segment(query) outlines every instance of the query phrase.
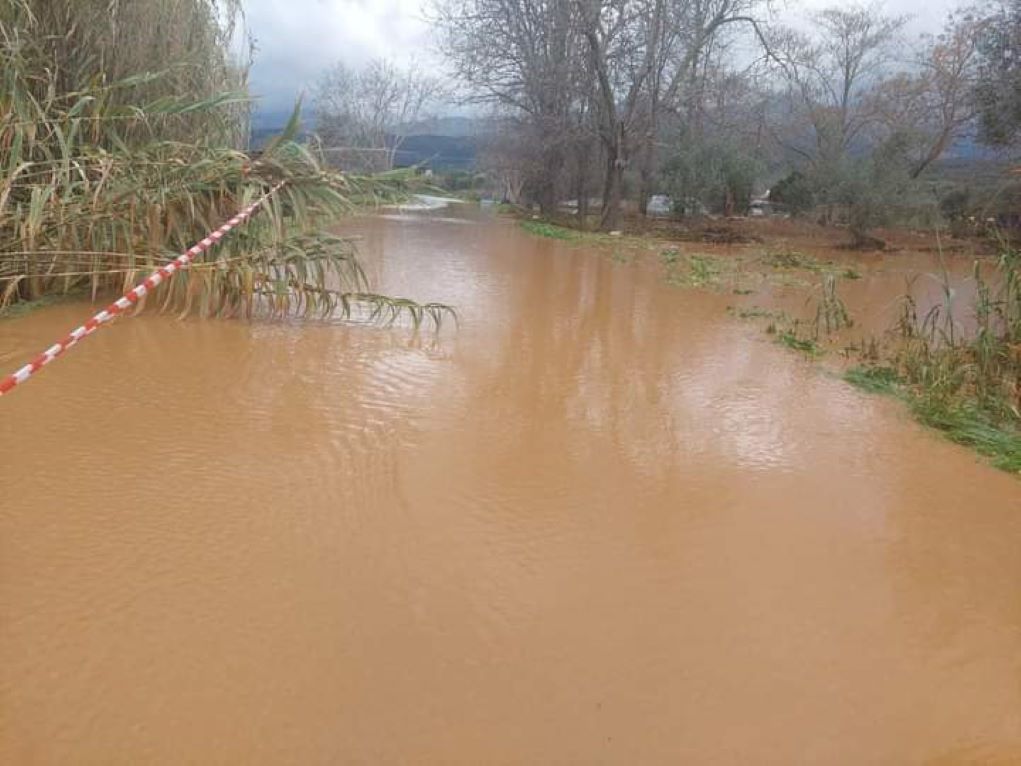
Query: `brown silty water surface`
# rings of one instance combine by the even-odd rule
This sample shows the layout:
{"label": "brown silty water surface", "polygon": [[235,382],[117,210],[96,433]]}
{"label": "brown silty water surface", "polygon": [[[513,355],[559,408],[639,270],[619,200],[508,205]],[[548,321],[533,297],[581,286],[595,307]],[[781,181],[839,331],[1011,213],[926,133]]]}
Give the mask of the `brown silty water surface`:
{"label": "brown silty water surface", "polygon": [[[321,323],[182,322],[154,315],[117,322],[0,403],[0,761],[7,763],[669,762],[702,763],[1016,763],[1021,756],[1021,483],[913,423],[896,402],[860,393],[724,312],[732,296],[667,287],[659,272],[526,234],[510,222],[444,213],[392,215],[352,222],[382,290],[457,304],[462,327],[439,335]],[[69,304],[0,324],[0,363],[12,368],[79,321],[87,307]]]}

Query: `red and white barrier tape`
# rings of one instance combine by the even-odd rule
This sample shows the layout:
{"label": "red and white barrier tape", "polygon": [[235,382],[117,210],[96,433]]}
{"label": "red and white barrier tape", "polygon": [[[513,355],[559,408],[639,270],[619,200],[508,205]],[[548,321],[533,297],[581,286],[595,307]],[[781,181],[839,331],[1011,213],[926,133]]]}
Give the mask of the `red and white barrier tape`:
{"label": "red and white barrier tape", "polygon": [[281,188],[285,182],[280,182],[269,191],[217,229],[170,263],[160,268],[127,293],[56,343],[20,369],[0,380],[0,396],[6,394],[86,337],[134,305],[144,296],[163,282],[170,279],[177,271],[188,267],[194,258],[212,248],[229,232],[252,216],[262,204]]}

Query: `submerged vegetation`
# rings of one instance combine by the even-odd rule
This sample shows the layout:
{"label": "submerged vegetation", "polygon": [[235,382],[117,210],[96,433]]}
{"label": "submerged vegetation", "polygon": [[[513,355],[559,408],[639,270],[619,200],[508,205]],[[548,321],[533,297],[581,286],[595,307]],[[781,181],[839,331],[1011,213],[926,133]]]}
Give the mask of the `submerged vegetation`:
{"label": "submerged vegetation", "polygon": [[822,271],[826,266],[817,259],[795,250],[784,247],[769,250],[762,258],[762,263],[776,269],[799,269],[813,271]]}
{"label": "submerged vegetation", "polygon": [[[858,364],[845,371],[845,380],[868,392],[892,394],[902,399],[920,422],[987,457],[998,468],[1021,473],[1021,254],[1004,245],[995,264],[974,264],[971,278],[976,299],[962,308],[948,272],[923,277],[937,280],[942,300],[921,315],[910,282],[900,304],[898,323],[881,337],[855,341],[848,333],[856,324],[840,292],[841,282],[861,279],[861,272],[845,263],[824,261],[785,246],[747,255],[728,253],[689,253],[665,241],[624,237],[624,244],[635,239],[657,255],[668,285],[728,291],[742,296],[755,293],[746,285],[792,287],[808,291],[805,308],[794,316],[781,309],[752,305],[728,307],[731,315],[743,319],[766,321],[765,331],[781,345],[810,357],[820,357],[839,340],[843,354],[858,356]],[[537,221],[523,221],[521,227],[534,234],[567,241],[597,243],[614,239]],[[797,276],[814,280],[815,287]]]}
{"label": "submerged vegetation", "polygon": [[681,256],[676,260],[668,264],[668,272],[667,280],[670,285],[699,287],[719,287],[722,283],[724,276],[731,276],[735,266],[727,263],[722,259],[706,254],[693,254],[685,256]]}
{"label": "submerged vegetation", "polygon": [[947,399],[918,386],[909,384],[896,369],[883,365],[865,365],[854,366],[843,375],[848,382],[865,391],[895,396],[906,402],[914,416],[923,424],[939,431],[952,441],[971,448],[990,459],[994,466],[1015,473],[1021,473],[1021,436],[1016,427],[995,419],[965,398]]}
{"label": "submerged vegetation", "polygon": [[[964,318],[955,304],[956,294],[947,271],[931,276],[940,283],[942,300],[921,316],[910,283],[902,299],[898,323],[882,338],[872,338],[849,348],[858,354],[860,363],[843,373],[846,380],[864,391],[894,395],[906,402],[916,420],[991,459],[995,467],[1021,474],[1021,254],[1005,247],[990,278],[984,276],[980,263],[975,262],[972,274],[976,298]],[[837,274],[825,274],[814,297],[808,299],[815,304],[814,318],[807,322],[759,309],[737,311],[740,317],[772,317],[767,329],[785,347],[814,356],[823,354],[822,340],[853,326],[853,319],[837,291]]]}
{"label": "submerged vegetation", "polygon": [[861,350],[862,365],[849,371],[846,376],[851,383],[870,391],[894,393],[906,400],[918,420],[944,433],[954,441],[971,447],[991,458],[996,466],[1021,473],[1021,254],[1004,247],[991,279],[986,278],[977,262],[972,273],[977,291],[968,326],[961,322],[954,304],[955,294],[946,271],[938,276],[944,300],[921,316],[910,292],[903,299],[899,321],[884,344],[872,343]]}
{"label": "submerged vegetation", "polygon": [[803,337],[800,331],[800,325],[796,320],[792,326],[786,329],[776,329],[775,325],[771,325],[767,328],[767,332],[776,334],[777,341],[782,345],[792,350],[808,354],[813,356],[820,355],[822,351],[817,340],[810,337]]}
{"label": "submerged vegetation", "polygon": [[[202,316],[311,315],[393,320],[403,314],[416,324],[429,317],[438,323],[450,310],[444,306],[391,298],[371,292],[350,239],[322,232],[325,226],[359,200],[400,191],[404,177],[356,178],[324,170],[312,150],[297,143],[298,109],[284,132],[255,157],[242,150],[248,132],[244,62],[228,54],[238,4],[196,0],[112,5],[84,0],[63,4],[36,4],[21,0],[5,0],[0,11],[0,42],[4,84],[0,108],[0,309],[57,294],[86,290],[93,295],[126,288],[153,269],[170,260],[281,180],[288,182],[253,219],[146,300],[161,309]],[[157,60],[181,62],[156,71]]]}
{"label": "submerged vegetation", "polygon": [[581,232],[565,227],[558,226],[547,222],[536,220],[523,220],[520,225],[523,229],[528,232],[535,235],[547,238],[569,241],[579,240],[583,236]]}

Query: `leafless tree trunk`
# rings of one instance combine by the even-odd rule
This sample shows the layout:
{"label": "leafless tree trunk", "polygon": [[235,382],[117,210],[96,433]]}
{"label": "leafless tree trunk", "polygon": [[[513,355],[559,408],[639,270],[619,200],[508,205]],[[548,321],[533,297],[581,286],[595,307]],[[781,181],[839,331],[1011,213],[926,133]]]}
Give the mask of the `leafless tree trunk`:
{"label": "leafless tree trunk", "polygon": [[645,0],[638,2],[623,0],[576,0],[582,32],[587,43],[590,64],[597,83],[599,134],[605,156],[604,189],[600,228],[605,231],[616,230],[620,225],[624,172],[627,166],[636,128],[642,116],[642,95],[659,54],[665,17],[666,0]]}

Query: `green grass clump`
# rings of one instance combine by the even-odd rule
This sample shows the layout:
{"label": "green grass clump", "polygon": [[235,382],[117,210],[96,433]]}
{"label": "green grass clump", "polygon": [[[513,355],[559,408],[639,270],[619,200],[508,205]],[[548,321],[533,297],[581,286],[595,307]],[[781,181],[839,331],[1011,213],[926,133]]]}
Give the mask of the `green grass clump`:
{"label": "green grass clump", "polygon": [[733,259],[726,259],[706,254],[681,255],[677,250],[666,250],[661,256],[667,271],[666,279],[669,284],[681,287],[720,287],[725,281],[735,277],[737,264]]}
{"label": "green grass clump", "polygon": [[816,309],[814,317],[811,322],[804,323],[798,319],[792,319],[782,312],[776,315],[776,321],[770,323],[766,329],[767,333],[775,335],[779,343],[793,350],[812,355],[823,355],[823,350],[820,341],[824,336],[828,337],[841,330],[853,326],[853,321],[844,303],[838,294],[836,288],[837,280],[833,274],[828,273],[823,276],[818,292],[814,298]]}
{"label": "green grass clump", "polygon": [[777,341],[782,345],[793,350],[813,356],[821,355],[822,351],[816,339],[800,337],[796,330],[787,329],[776,332]]}
{"label": "green grass clump", "polygon": [[785,316],[784,312],[766,309],[759,306],[754,306],[747,308],[737,308],[732,306],[728,308],[728,312],[737,317],[743,319],[769,318],[772,319],[781,319]]}
{"label": "green grass clump", "polygon": [[667,248],[661,252],[660,257],[664,265],[668,267],[675,265],[681,259],[681,252],[676,248]]}
{"label": "green grass clump", "polygon": [[824,262],[812,256],[791,249],[781,248],[768,251],[760,260],[764,264],[777,270],[792,271],[826,272],[850,280],[857,280],[862,278],[862,274],[852,266],[841,266],[833,262]]}
{"label": "green grass clump", "polygon": [[823,330],[827,335],[845,328],[852,327],[854,323],[846,306],[838,294],[836,289],[837,281],[833,274],[826,274],[823,278],[817,300],[816,314],[814,321],[814,330],[816,338]]}
{"label": "green grass clump", "polygon": [[542,221],[526,220],[519,223],[525,231],[538,236],[565,241],[574,241],[582,238],[583,234],[575,230]]}
{"label": "green grass clump", "polygon": [[851,384],[870,393],[882,393],[891,394],[896,393],[900,378],[896,370],[887,366],[860,365],[845,371],[844,378]]}
{"label": "green grass clump", "polygon": [[815,271],[822,271],[826,266],[815,258],[797,251],[786,249],[778,249],[767,252],[762,259],[763,263],[777,269],[791,269]]}
{"label": "green grass clump", "polygon": [[721,271],[721,268],[717,259],[707,256],[693,255],[689,257],[689,277],[691,282],[696,286],[706,285],[716,281]]}
{"label": "green grass clump", "polygon": [[987,281],[977,262],[971,277],[976,287],[974,301],[966,310],[976,319],[973,327],[962,327],[955,316],[960,310],[956,305],[956,295],[946,271],[933,277],[941,284],[944,299],[921,317],[910,290],[902,302],[902,313],[892,333],[892,342],[886,355],[889,364],[897,370],[911,396],[913,409],[920,419],[954,435],[955,441],[970,444],[985,455],[997,444],[1009,451],[1013,438],[989,436],[990,430],[1009,435],[1021,432],[1021,254],[1006,249],[998,259],[993,280]]}
{"label": "green grass clump", "polygon": [[913,386],[894,368],[884,365],[861,365],[848,369],[843,378],[856,387],[870,393],[894,396],[906,402],[914,417],[923,424],[939,432],[951,441],[970,448],[989,459],[994,467],[1014,473],[1021,473],[1021,434],[1016,425],[1000,419],[965,399],[949,399],[923,387]]}
{"label": "green grass clump", "polygon": [[995,422],[985,413],[971,406],[953,406],[937,399],[931,400],[923,396],[911,396],[909,402],[912,412],[920,422],[939,431],[952,441],[971,448],[990,459],[995,467],[1014,473],[1021,473],[1021,433],[1002,422]]}

